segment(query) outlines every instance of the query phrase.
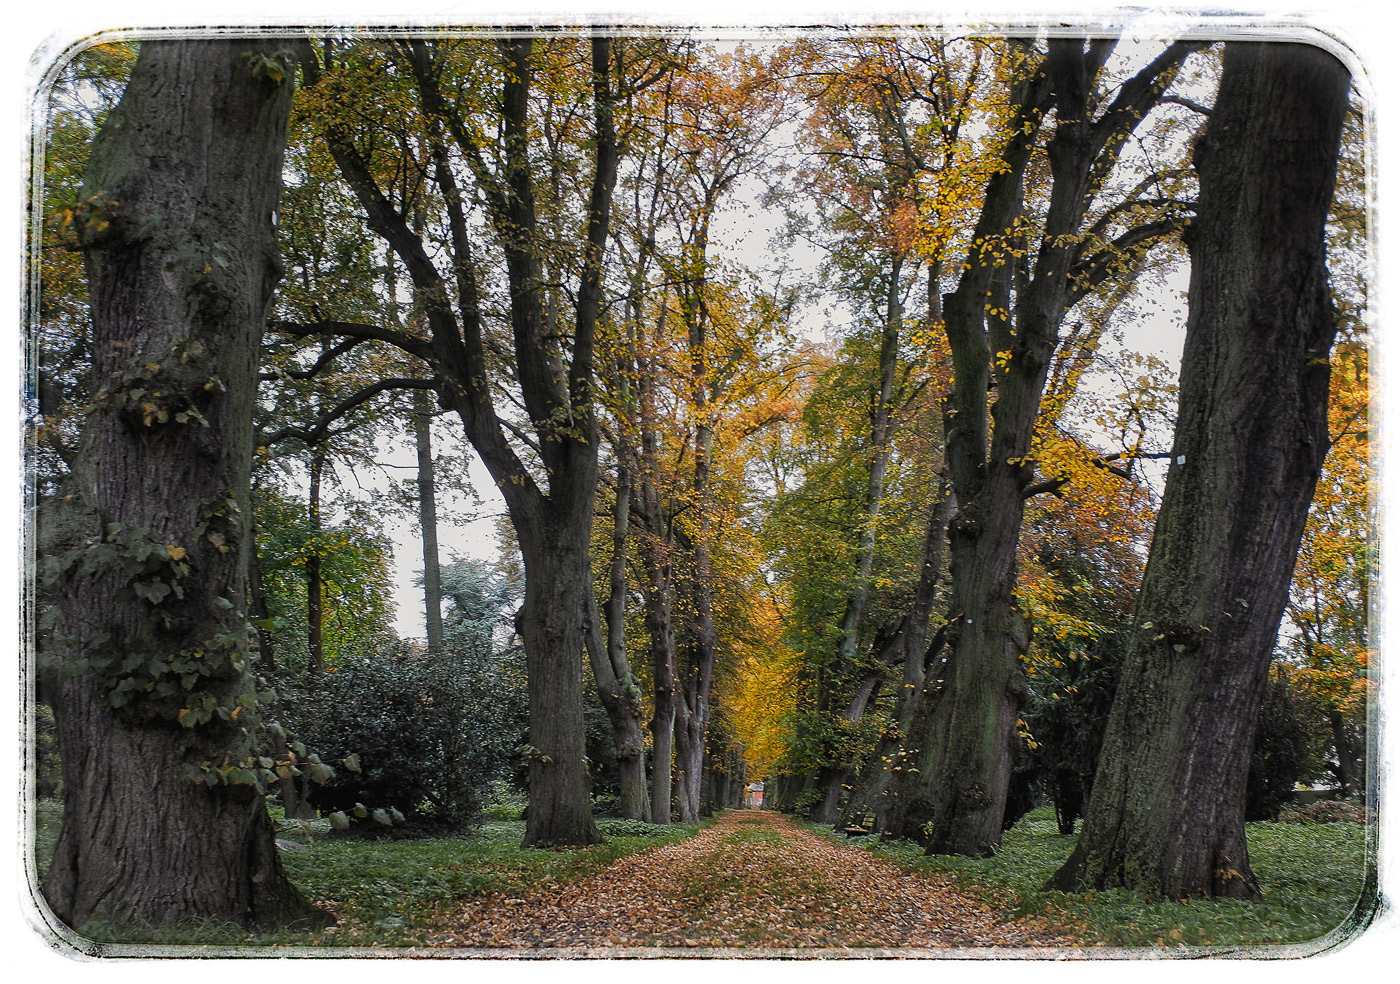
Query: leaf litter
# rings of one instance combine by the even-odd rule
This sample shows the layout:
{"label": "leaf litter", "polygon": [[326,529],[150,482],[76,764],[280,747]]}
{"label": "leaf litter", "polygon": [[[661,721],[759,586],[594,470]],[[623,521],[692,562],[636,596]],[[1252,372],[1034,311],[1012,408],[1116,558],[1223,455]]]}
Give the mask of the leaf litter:
{"label": "leaf litter", "polygon": [[729,811],[692,839],[627,856],[577,881],[547,883],[524,895],[478,897],[443,917],[443,929],[430,937],[431,946],[512,950],[670,948],[713,950],[895,949],[1064,950],[1084,946],[1069,931],[1040,918],[1011,919],[995,903],[957,885],[953,875],[933,872],[911,873],[864,850],[827,841],[771,811]]}

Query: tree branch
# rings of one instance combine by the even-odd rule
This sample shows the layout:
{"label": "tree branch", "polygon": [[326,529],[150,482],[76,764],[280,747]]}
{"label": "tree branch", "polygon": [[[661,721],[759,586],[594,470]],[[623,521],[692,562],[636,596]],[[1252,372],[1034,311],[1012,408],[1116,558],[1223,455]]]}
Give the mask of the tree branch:
{"label": "tree branch", "polygon": [[1182,106],[1202,115],[1208,116],[1212,113],[1210,108],[1202,104],[1183,96],[1177,95],[1165,95],[1159,100],[1163,103],[1168,103]]}
{"label": "tree branch", "polygon": [[357,408],[383,392],[400,389],[435,389],[438,384],[436,380],[416,378],[388,378],[379,381],[346,398],[309,425],[284,427],[272,433],[258,437],[257,443],[260,447],[291,438],[298,438],[309,444],[319,444],[332,435],[331,426]]}
{"label": "tree branch", "polygon": [[322,353],[315,363],[307,369],[293,372],[280,371],[260,373],[258,377],[259,381],[270,381],[285,379],[307,380],[315,377],[338,356],[346,353],[367,339],[362,337],[356,338],[347,338],[332,348]]}
{"label": "tree branch", "polygon": [[[1124,479],[1131,479],[1131,473],[1126,469],[1113,467],[1111,463],[1124,460],[1140,460],[1169,459],[1175,454],[1171,451],[1158,452],[1129,451],[1095,457],[1090,460],[1091,464]],[[1022,492],[1022,499],[1027,500],[1038,495],[1049,493],[1058,494],[1059,490],[1072,481],[1069,475],[1062,475],[1055,478],[1045,480],[1026,487]]]}
{"label": "tree branch", "polygon": [[378,325],[337,321],[320,321],[308,324],[281,320],[268,320],[266,329],[298,337],[340,335],[360,341],[378,340],[394,346],[425,361],[430,361],[431,346],[427,340],[415,337],[403,331]]}
{"label": "tree branch", "polygon": [[1169,217],[1130,229],[1112,241],[1106,248],[1078,261],[1069,271],[1069,280],[1072,285],[1067,306],[1071,306],[1110,277],[1125,261],[1139,255],[1140,248],[1164,237],[1169,233],[1184,226],[1186,221],[1185,217]]}

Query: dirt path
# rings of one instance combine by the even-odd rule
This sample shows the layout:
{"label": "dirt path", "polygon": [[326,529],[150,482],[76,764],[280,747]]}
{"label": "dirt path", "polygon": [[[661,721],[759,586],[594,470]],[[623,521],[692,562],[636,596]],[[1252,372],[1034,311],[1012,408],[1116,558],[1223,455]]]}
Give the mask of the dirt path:
{"label": "dirt path", "polygon": [[955,887],[953,876],[938,874],[911,875],[861,849],[835,844],[801,829],[779,814],[763,811],[727,812],[711,827],[685,842],[632,855],[585,879],[562,885],[552,884],[521,898],[488,897],[473,903],[432,940],[435,946],[477,948],[586,948],[705,948],[783,950],[866,948],[1066,948],[1077,942],[1033,921],[1004,921],[990,904]]}

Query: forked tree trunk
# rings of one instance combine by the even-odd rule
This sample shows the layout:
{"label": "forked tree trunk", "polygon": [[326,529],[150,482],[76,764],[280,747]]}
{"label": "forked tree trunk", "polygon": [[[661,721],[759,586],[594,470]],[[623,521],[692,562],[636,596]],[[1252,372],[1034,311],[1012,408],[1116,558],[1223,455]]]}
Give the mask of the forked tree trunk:
{"label": "forked tree trunk", "polygon": [[1219,96],[1195,156],[1201,191],[1197,218],[1189,234],[1192,274],[1175,446],[1136,616],[1080,841],[1051,885],[1073,891],[1120,887],[1177,898],[1202,895],[1258,900],[1262,896],[1249,864],[1244,828],[1246,779],[1257,714],[1308,508],[1328,445],[1329,352],[1337,326],[1327,287],[1324,238],[1349,84],[1348,72],[1329,52],[1303,44],[1230,42],[1226,45]]}
{"label": "forked tree trunk", "polygon": [[[1095,286],[1127,269],[1146,247],[1173,227],[1173,219],[1132,227],[1101,252],[1088,251],[1087,215],[1126,142],[1199,42],[1175,42],[1105,98],[1100,75],[1116,43],[1112,38],[1050,38],[1044,59],[1017,84],[1016,111],[1003,152],[1004,168],[990,180],[973,238],[977,244],[967,257],[956,291],[946,297],[945,321],[954,367],[952,395],[945,405],[945,455],[960,508],[949,526],[951,590],[947,661],[933,681],[926,681],[923,713],[914,722],[906,752],[919,768],[901,781],[901,829],[893,834],[918,838],[930,853],[985,854],[998,849],[1016,739],[1015,723],[1028,686],[1019,660],[1028,645],[1030,625],[1016,602],[1016,559],[1026,498],[1033,493],[1035,466],[1030,454],[1042,398],[1066,313]],[[1039,128],[1053,108],[1054,130],[1044,149],[1051,182],[1038,244],[1032,249],[1024,222],[1027,173]]]}
{"label": "forked tree trunk", "polygon": [[[252,419],[259,342],[280,268],[274,222],[293,81],[269,43],[238,40],[145,41],[122,101],[95,140],[84,193],[95,206],[82,231],[90,285],[97,393],[84,427],[74,500],[89,549],[85,561],[67,568],[54,653],[70,672],[60,672],[55,706],[64,766],[65,801],[62,829],[43,890],[54,917],[75,928],[97,917],[134,934],[191,917],[250,925],[292,921],[313,914],[281,870],[262,796],[253,785],[203,782],[202,764],[235,761],[254,750],[242,728],[257,712],[229,724],[216,711],[201,725],[188,713],[202,692],[228,710],[256,686],[249,671],[245,619]],[[198,657],[207,667],[188,692],[181,687],[174,664]],[[139,574],[120,565],[154,546]],[[161,596],[155,581],[183,590]],[[171,697],[155,696],[174,679]]]}

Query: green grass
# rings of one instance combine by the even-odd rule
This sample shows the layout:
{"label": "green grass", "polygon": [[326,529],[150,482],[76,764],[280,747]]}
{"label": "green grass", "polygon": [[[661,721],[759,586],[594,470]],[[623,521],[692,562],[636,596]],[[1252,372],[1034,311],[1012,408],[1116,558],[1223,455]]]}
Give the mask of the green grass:
{"label": "green grass", "polygon": [[[184,946],[368,947],[395,948],[421,944],[441,924],[443,916],[474,896],[495,893],[517,896],[550,882],[577,879],[631,853],[692,837],[700,828],[682,825],[658,826],[635,821],[600,818],[597,823],[607,842],[583,849],[521,849],[525,821],[489,821],[459,837],[374,841],[340,835],[284,831],[280,837],[310,844],[307,850],[282,852],[282,861],[290,878],[310,901],[335,913],[339,924],[325,931],[309,933],[287,931],[254,935],[223,925],[189,924],[159,933],[153,942]],[[36,862],[43,877],[57,837],[62,808],[56,803],[40,803],[36,824]],[[87,926],[83,934],[95,940],[113,941],[101,927]]]}
{"label": "green grass", "polygon": [[1073,894],[1044,890],[1044,883],[1068,858],[1075,838],[1058,834],[1052,809],[1034,810],[1004,835],[1001,851],[992,858],[924,857],[918,845],[910,842],[879,843],[874,837],[857,843],[912,870],[953,872],[963,884],[991,896],[1013,916],[1044,915],[1070,926],[1079,926],[1087,940],[1115,947],[1223,947],[1287,947],[1310,951],[1341,940],[1374,898],[1374,888],[1368,892],[1365,827],[1354,823],[1253,823],[1246,825],[1251,863],[1266,900],[1260,903],[1198,898],[1184,902],[1153,900],[1121,890]]}
{"label": "green grass", "polygon": [[[1044,915],[1077,931],[1088,941],[1122,948],[1285,947],[1313,951],[1344,934],[1363,900],[1369,901],[1364,827],[1350,823],[1256,823],[1248,825],[1251,861],[1266,898],[1260,905],[1229,900],[1158,901],[1120,891],[1073,894],[1045,891],[1041,886],[1068,857],[1074,838],[1059,835],[1050,810],[1037,810],[1006,833],[1000,853],[992,858],[923,857],[917,845],[906,842],[883,844],[871,837],[853,841],[912,870],[948,871],[1014,915]],[[186,925],[162,934],[157,941],[186,946],[406,947],[424,942],[448,913],[472,897],[496,892],[516,897],[546,882],[576,879],[636,851],[694,836],[698,828],[676,825],[661,827],[632,821],[599,819],[607,843],[584,849],[559,850],[521,849],[524,821],[493,819],[465,836],[416,840],[370,841],[330,834],[287,833],[283,837],[311,842],[308,850],[282,853],[289,875],[309,899],[334,911],[340,923],[333,929],[317,933],[248,934],[223,925]],[[40,803],[36,817],[36,861],[42,878],[56,839],[62,809],[55,803]],[[767,841],[768,831],[744,830],[735,840]],[[85,935],[101,940],[101,929],[88,926]]]}

